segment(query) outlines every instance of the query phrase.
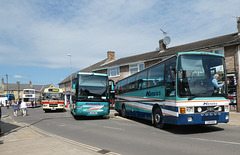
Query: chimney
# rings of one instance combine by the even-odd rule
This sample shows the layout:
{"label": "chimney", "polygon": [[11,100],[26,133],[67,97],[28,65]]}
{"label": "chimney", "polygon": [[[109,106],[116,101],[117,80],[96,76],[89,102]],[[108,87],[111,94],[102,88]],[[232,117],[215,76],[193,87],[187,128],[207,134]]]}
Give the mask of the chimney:
{"label": "chimney", "polygon": [[160,52],[162,52],[166,50],[166,46],[163,42],[163,38],[162,40],[159,40],[159,44]]}
{"label": "chimney", "polygon": [[240,17],[238,17],[237,24],[238,31],[238,35],[240,35]]}
{"label": "chimney", "polygon": [[113,51],[108,51],[107,54],[107,58],[108,58],[106,62],[104,63],[107,63],[115,60],[115,52]]}

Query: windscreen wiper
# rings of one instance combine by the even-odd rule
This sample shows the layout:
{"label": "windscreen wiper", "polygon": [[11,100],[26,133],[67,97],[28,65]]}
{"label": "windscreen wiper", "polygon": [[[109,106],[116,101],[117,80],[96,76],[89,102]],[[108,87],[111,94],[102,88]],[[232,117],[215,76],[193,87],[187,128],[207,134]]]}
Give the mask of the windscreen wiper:
{"label": "windscreen wiper", "polygon": [[190,100],[191,100],[197,97],[204,97],[205,94],[209,94],[206,92],[205,93],[201,93],[196,95],[192,95],[187,99]]}
{"label": "windscreen wiper", "polygon": [[188,101],[193,99],[197,97],[199,97],[199,95],[190,95],[192,96],[188,97]]}

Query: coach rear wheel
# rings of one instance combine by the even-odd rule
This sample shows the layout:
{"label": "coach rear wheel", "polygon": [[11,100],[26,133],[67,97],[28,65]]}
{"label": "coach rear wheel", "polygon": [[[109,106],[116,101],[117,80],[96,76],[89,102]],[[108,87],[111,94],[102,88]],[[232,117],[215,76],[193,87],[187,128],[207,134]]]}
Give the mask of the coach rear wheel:
{"label": "coach rear wheel", "polygon": [[153,116],[154,120],[154,124],[156,127],[161,129],[164,128],[164,125],[162,112],[160,108],[156,108],[154,111]]}

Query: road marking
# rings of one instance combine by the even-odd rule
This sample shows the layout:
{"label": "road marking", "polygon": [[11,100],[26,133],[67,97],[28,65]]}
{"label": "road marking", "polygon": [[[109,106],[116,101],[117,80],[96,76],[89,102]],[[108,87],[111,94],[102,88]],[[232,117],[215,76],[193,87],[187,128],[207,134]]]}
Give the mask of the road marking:
{"label": "road marking", "polygon": [[108,126],[104,126],[102,127],[107,128],[117,130],[122,130],[122,131],[126,129],[112,127]]}
{"label": "road marking", "polygon": [[220,143],[229,144],[240,145],[240,143],[238,142],[236,142],[225,141],[217,140],[206,139],[198,138],[191,138],[187,137],[185,138],[196,140],[203,141],[207,141],[211,142]]}
{"label": "road marking", "polygon": [[98,125],[95,123],[94,123],[85,122],[84,124],[96,126]]}
{"label": "road marking", "polygon": [[132,122],[136,122],[130,119],[126,118],[125,118],[121,116],[118,116],[114,118],[117,120],[123,120]]}

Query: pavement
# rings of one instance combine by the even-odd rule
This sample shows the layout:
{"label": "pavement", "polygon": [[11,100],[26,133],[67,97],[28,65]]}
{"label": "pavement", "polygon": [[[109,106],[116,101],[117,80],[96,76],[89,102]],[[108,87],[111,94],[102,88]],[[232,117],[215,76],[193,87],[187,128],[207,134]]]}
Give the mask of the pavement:
{"label": "pavement", "polygon": [[[81,143],[68,139],[49,133],[30,125],[24,123],[20,123],[13,120],[11,116],[7,115],[2,115],[2,131],[4,134],[0,136],[0,155],[11,155],[16,154],[33,155],[31,154],[40,155],[56,154],[63,155],[70,154],[93,155],[98,155],[102,154],[111,155],[117,155],[117,153],[112,152],[91,146]],[[230,121],[226,125],[240,126],[240,113],[234,112],[230,112]],[[114,110],[112,108],[108,117],[116,117],[118,113]]]}
{"label": "pavement", "polygon": [[[22,123],[17,122],[12,119],[12,116],[7,115],[3,115],[1,119],[2,121],[1,123],[3,135],[0,135],[0,155],[11,155],[16,154],[33,155],[47,155],[51,154],[51,155],[55,154],[62,155],[70,154],[91,155],[100,155],[104,154],[109,155],[119,155],[119,154],[105,150],[92,146],[81,143],[65,138],[49,133],[28,124]],[[109,116],[114,118],[117,113],[115,110],[111,110]]]}

